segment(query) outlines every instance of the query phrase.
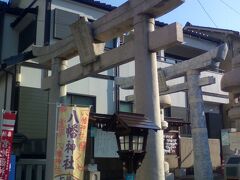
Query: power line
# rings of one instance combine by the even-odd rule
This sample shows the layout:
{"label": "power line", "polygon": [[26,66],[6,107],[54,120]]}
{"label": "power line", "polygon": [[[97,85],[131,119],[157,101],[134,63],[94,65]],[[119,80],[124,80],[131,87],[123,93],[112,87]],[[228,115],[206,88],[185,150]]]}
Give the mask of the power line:
{"label": "power line", "polygon": [[198,2],[200,6],[206,14],[211,21],[217,29],[217,27],[218,27],[211,16],[210,15],[206,10],[202,4],[199,0],[196,1]]}
{"label": "power line", "polygon": [[220,0],[223,4],[233,11],[239,15],[240,15],[240,12],[228,4],[224,1],[222,0]]}

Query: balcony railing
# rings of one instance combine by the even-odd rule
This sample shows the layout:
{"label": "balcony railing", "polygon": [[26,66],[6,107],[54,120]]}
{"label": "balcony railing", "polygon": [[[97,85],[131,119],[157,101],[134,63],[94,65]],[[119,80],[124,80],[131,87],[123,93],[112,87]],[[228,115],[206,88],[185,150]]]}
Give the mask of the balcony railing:
{"label": "balcony railing", "polygon": [[17,162],[16,175],[16,180],[44,180],[45,178],[45,172],[46,160],[44,159],[21,159]]}

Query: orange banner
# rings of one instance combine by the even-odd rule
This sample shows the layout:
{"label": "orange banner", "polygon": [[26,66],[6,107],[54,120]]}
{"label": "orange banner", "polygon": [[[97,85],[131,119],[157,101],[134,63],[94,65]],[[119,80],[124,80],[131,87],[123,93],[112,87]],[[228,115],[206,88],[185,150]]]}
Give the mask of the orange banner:
{"label": "orange banner", "polygon": [[84,174],[85,148],[86,149],[87,134],[89,117],[90,108],[82,107],[71,107],[63,106],[59,108],[58,126],[57,131],[56,148],[55,152],[54,171],[54,180],[83,180]]}

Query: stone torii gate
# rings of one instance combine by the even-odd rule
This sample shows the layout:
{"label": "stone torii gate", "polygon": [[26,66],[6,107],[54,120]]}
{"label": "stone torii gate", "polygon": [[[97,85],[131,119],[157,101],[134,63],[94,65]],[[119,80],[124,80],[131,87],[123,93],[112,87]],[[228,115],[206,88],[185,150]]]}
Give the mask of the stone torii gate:
{"label": "stone torii gate", "polygon": [[[215,83],[214,77],[208,77],[200,78],[200,72],[209,69],[216,67],[216,64],[224,60],[227,54],[228,48],[226,44],[224,44],[210,51],[191,59],[162,69],[158,69],[158,73],[160,81],[159,84],[159,95],[164,95],[178,92],[183,91],[188,91],[188,95],[190,110],[190,115],[192,135],[193,142],[194,162],[194,179],[198,180],[209,179],[213,179],[212,170],[212,166],[210,156],[208,140],[208,135],[206,126],[206,122],[204,110],[204,103],[203,103],[201,87]],[[126,77],[124,78],[115,78],[115,82],[123,89],[134,89],[134,79],[137,77]],[[182,76],[187,76],[187,82],[167,87],[166,80],[174,79]],[[132,95],[130,96],[126,96],[127,100],[134,100],[134,96]]]}
{"label": "stone torii gate", "polygon": [[[135,92],[137,105],[136,110],[137,113],[143,113],[151,119],[161,128],[157,67],[156,54],[155,52],[173,45],[179,43],[183,42],[183,36],[182,29],[179,24],[175,23],[159,29],[154,30],[154,18],[162,15],[170,11],[183,3],[183,0],[129,0],[129,1],[97,20],[90,24],[83,18],[78,21],[71,26],[72,34],[70,37],[59,41],[52,45],[44,47],[32,47],[33,55],[37,57],[36,61],[43,64],[49,64],[51,61],[52,75],[49,77],[44,77],[42,81],[42,89],[50,89],[49,98],[50,102],[59,102],[59,97],[66,95],[65,85],[103,71],[118,65],[134,60],[136,65]],[[144,161],[144,167],[138,179],[164,180],[164,160],[163,137],[163,129],[156,133],[150,133],[147,147],[147,151],[151,156]],[[56,120],[56,106],[52,104],[49,105],[48,124],[46,179],[48,180],[53,179],[53,169],[55,142]],[[104,53],[104,45],[103,43],[133,29],[134,30],[135,39],[119,47]],[[65,61],[79,54],[81,63],[66,69]]]}

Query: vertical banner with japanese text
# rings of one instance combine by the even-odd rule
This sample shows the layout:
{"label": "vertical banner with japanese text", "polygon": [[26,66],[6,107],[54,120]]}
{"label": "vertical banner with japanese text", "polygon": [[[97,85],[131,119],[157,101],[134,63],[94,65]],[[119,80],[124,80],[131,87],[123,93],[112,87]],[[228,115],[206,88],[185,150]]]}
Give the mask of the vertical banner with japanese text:
{"label": "vertical banner with japanese text", "polygon": [[90,108],[82,107],[76,107],[62,106],[59,108],[58,121],[57,131],[56,146],[54,164],[54,180],[83,180],[84,172],[85,151],[86,147],[87,135],[89,116]]}
{"label": "vertical banner with japanese text", "polygon": [[0,149],[0,179],[3,180],[8,180],[9,176],[9,170],[10,160],[12,148],[13,138],[15,121],[16,119],[16,113],[8,112],[3,112],[3,118],[1,124],[1,130]]}

